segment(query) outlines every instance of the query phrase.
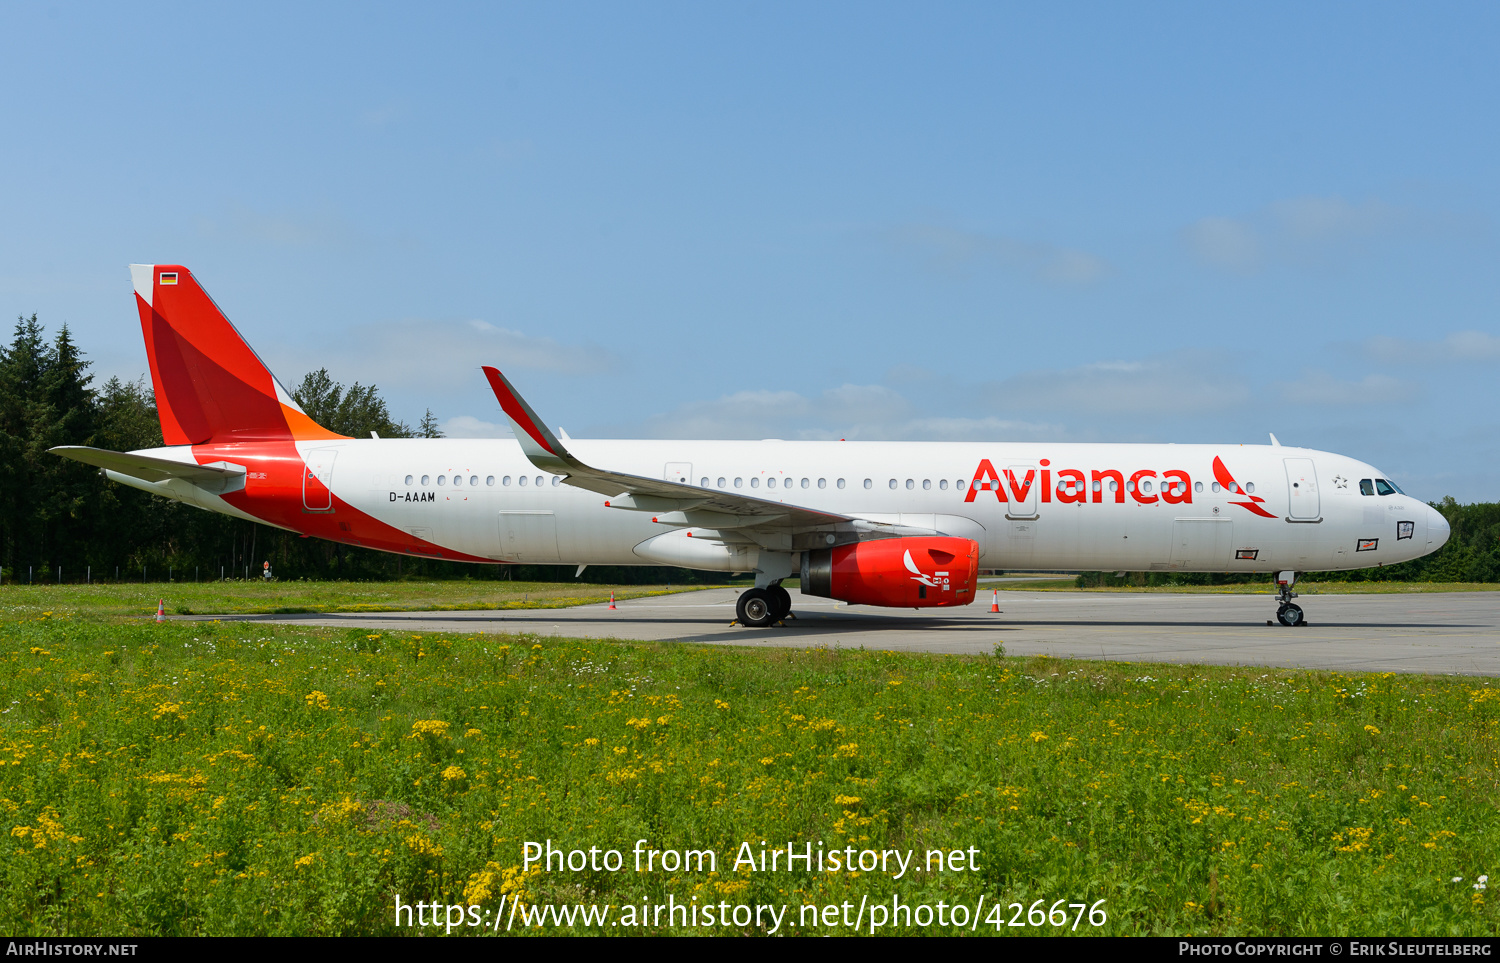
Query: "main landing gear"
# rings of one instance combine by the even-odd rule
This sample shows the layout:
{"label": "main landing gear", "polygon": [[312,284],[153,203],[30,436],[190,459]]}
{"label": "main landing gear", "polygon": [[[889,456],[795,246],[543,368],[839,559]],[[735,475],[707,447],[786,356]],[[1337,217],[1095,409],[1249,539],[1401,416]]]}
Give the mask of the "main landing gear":
{"label": "main landing gear", "polygon": [[736,606],[737,620],[741,625],[751,627],[762,627],[773,624],[784,619],[790,614],[791,600],[789,592],[778,583],[764,588],[752,588],[740,593]]}
{"label": "main landing gear", "polygon": [[1302,608],[1291,601],[1298,596],[1292,590],[1298,573],[1291,571],[1282,571],[1276,577],[1278,588],[1278,600],[1277,621],[1282,625],[1289,627],[1307,626]]}

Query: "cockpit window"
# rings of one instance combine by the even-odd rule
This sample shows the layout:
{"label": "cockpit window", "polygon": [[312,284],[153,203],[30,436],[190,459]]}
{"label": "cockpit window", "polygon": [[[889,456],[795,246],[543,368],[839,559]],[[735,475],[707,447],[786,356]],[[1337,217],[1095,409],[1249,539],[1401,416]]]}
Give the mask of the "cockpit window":
{"label": "cockpit window", "polygon": [[1362,479],[1359,483],[1359,487],[1362,495],[1373,496],[1375,493],[1373,480],[1369,479]]}
{"label": "cockpit window", "polygon": [[1375,481],[1378,494],[1383,496],[1387,495],[1401,493],[1395,486],[1385,479],[1378,477]]}

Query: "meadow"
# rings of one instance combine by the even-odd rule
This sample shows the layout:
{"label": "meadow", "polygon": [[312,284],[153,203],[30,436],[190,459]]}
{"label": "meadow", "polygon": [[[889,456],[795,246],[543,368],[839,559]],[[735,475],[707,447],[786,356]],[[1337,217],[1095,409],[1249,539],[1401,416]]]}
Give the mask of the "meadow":
{"label": "meadow", "polygon": [[89,616],[128,616],[153,614],[161,601],[169,614],[217,614],[475,610],[551,608],[606,602],[613,596],[619,600],[695,590],[708,586],[631,585],[477,580],[352,582],[326,581],[261,581],[253,579],[199,582],[98,583],[91,585],[0,586],[0,596],[7,610],[38,607]]}
{"label": "meadow", "polygon": [[[15,932],[31,935],[377,935],[416,932],[396,925],[395,899],[504,908],[505,904],[781,903],[901,902],[1003,905],[997,926],[978,918],[974,933],[1075,933],[1050,922],[1014,927],[1012,908],[1102,902],[1108,921],[1077,934],[1488,934],[1500,931],[1487,879],[1500,864],[1499,686],[1482,679],[1072,662],[996,655],[968,658],[854,650],[756,650],[674,644],[327,630],[227,622],[156,622],[110,613],[129,601],[70,588],[1,590],[0,638],[0,890]],[[730,865],[742,843],[844,849],[974,850],[974,868],[950,872],[752,872]],[[718,870],[537,872],[522,866],[522,843],[549,839],[561,848],[713,849]],[[324,604],[378,604],[354,586],[307,589]],[[664,922],[631,932],[758,932],[756,925],[683,926]],[[953,933],[953,926],[907,922],[884,931]]]}

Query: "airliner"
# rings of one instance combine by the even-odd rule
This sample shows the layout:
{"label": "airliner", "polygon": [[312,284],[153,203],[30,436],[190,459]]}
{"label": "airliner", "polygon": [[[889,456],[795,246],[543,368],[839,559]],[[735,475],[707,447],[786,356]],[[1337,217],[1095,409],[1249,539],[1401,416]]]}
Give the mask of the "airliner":
{"label": "airliner", "polygon": [[798,577],[801,594],[875,606],[925,608],[974,603],[979,569],[1275,573],[1278,622],[1286,627],[1307,624],[1292,588],[1301,573],[1385,566],[1427,555],[1446,543],[1450,528],[1440,513],[1404,493],[1383,471],[1344,455],[1279,445],[1224,445],[766,441],[575,440],[550,429],[497,368],[482,370],[513,427],[513,439],[351,439],[315,424],[272,374],[185,266],[132,264],[131,271],[165,447],[128,452],[61,446],[54,453],[100,468],[113,481],[215,512],[345,544],[407,555],[484,564],[661,565],[754,575],[754,587],[738,594],[737,620],[757,628],[786,619],[794,603],[782,580]]}

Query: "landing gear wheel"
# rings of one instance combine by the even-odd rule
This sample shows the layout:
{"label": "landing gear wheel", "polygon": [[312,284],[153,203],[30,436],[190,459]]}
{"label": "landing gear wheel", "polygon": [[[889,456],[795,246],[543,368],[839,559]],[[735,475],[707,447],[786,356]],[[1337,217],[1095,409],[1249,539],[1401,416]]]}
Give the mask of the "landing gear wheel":
{"label": "landing gear wheel", "polygon": [[792,602],[789,592],[779,585],[769,587],[766,591],[771,595],[774,607],[774,616],[773,621],[781,621],[790,614]]}
{"label": "landing gear wheel", "polygon": [[1291,571],[1283,571],[1276,574],[1276,582],[1278,586],[1277,599],[1279,604],[1277,612],[1277,620],[1286,627],[1306,626],[1302,608],[1291,601],[1298,596],[1291,590],[1299,573]]}
{"label": "landing gear wheel", "polygon": [[775,602],[772,594],[766,589],[752,588],[741,593],[737,601],[737,620],[743,625],[749,627],[763,627],[769,625],[777,619]]}

